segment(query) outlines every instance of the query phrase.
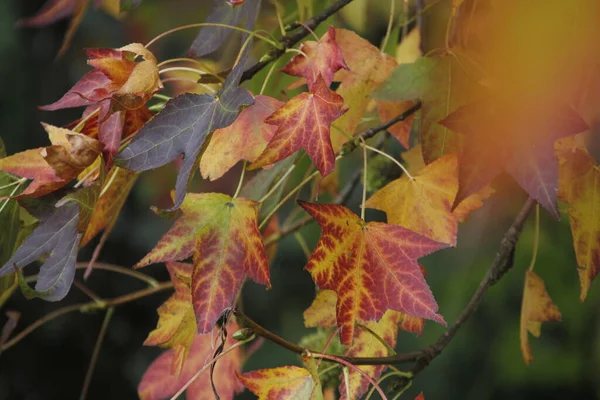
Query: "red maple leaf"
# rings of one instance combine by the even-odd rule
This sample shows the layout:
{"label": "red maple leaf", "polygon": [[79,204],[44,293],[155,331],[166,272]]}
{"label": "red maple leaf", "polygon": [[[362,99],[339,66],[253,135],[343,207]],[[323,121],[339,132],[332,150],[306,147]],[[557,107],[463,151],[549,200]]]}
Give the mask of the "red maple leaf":
{"label": "red maple leaf", "polygon": [[250,167],[252,169],[275,163],[302,149],[306,151],[322,176],[328,175],[335,166],[335,157],[330,138],[330,127],[332,122],[348,111],[343,105],[343,98],[329,89],[323,78],[319,76],[310,92],[300,94],[292,99],[265,120],[266,123],[278,126],[277,130],[264,151]]}
{"label": "red maple leaf", "polygon": [[376,222],[366,223],[347,208],[339,205],[325,204],[315,204],[299,201],[299,204],[321,225],[322,233],[320,239],[306,267],[319,287],[335,291],[338,295],[336,310],[337,325],[341,327],[340,339],[343,344],[352,343],[356,321],[379,320],[389,308],[409,315],[434,320],[445,325],[444,319],[437,313],[438,307],[419,267],[416,259],[448,246],[429,239],[399,226]]}

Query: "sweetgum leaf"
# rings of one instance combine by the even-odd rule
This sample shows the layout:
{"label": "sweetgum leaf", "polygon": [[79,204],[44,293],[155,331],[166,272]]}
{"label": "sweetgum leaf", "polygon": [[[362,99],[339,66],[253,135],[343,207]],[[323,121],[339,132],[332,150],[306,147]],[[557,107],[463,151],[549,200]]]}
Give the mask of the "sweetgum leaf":
{"label": "sweetgum leaf", "polygon": [[22,278],[21,269],[43,256],[48,255],[41,266],[35,289],[31,289],[23,279],[20,280],[21,287],[26,297],[30,298],[37,297],[50,301],[58,301],[65,297],[71,286],[75,272],[75,263],[81,238],[98,199],[101,184],[95,184],[69,194],[57,202],[48,212],[46,207],[39,215],[41,220],[40,224],[24,241],[11,258],[0,269],[0,276],[6,275],[17,270]]}
{"label": "sweetgum leaf", "polygon": [[[261,5],[261,0],[246,0],[240,5],[235,7],[223,0],[214,0],[212,10],[205,22],[236,26],[245,19],[244,29],[252,30],[258,16]],[[207,55],[217,50],[234,31],[231,29],[223,27],[207,26],[202,28],[188,51],[188,55],[191,57],[199,58]],[[247,34],[244,34],[242,40],[246,40]]]}
{"label": "sweetgum leaf", "polygon": [[75,264],[78,246],[81,235],[77,230],[79,210],[77,204],[67,204],[62,207],[56,208],[55,212],[46,220],[41,221],[39,225],[0,270],[0,276],[6,275],[35,261],[45,254],[50,254],[41,267],[35,289],[24,293],[28,297],[39,297],[51,301],[58,301],[65,297],[69,290],[75,274]]}
{"label": "sweetgum leaf", "polygon": [[329,174],[335,166],[335,156],[331,144],[330,131],[332,122],[344,114],[347,110],[343,105],[343,98],[329,89],[320,74],[310,92],[297,95],[265,120],[266,123],[274,125],[278,128],[271,140],[263,152],[248,169],[253,169],[272,164],[287,157],[301,149],[305,150],[323,177]]}
{"label": "sweetgum leaf", "polygon": [[246,90],[238,87],[243,70],[245,57],[241,57],[239,61],[227,78],[218,94],[204,94],[200,95],[188,93],[178,96],[167,103],[164,110],[146,124],[133,139],[130,145],[119,154],[116,159],[119,166],[135,171],[145,171],[160,167],[174,160],[183,154],[184,158],[176,180],[174,205],[169,211],[179,208],[184,199],[187,185],[206,139],[214,130],[226,127],[233,123],[237,117],[241,107],[253,104],[253,98]]}
{"label": "sweetgum leaf", "polygon": [[339,205],[323,204],[315,204],[299,201],[299,204],[321,225],[322,233],[318,243],[306,267],[319,287],[337,292],[336,317],[337,325],[341,327],[340,339],[343,344],[351,344],[354,337],[357,320],[368,321],[380,319],[389,308],[411,315],[436,321],[445,325],[444,319],[437,313],[438,307],[417,263],[416,259],[448,246],[417,234],[399,226],[375,222],[366,223],[347,208]]}
{"label": "sweetgum leaf", "polygon": [[248,276],[257,282],[270,287],[269,268],[267,257],[257,224],[258,202],[241,198],[233,199],[229,196],[218,193],[188,193],[182,206],[182,216],[177,220],[152,251],[143,258],[135,267],[141,267],[152,263],[178,261],[193,256],[194,268],[191,279],[192,301],[199,332],[205,333],[211,330],[224,310],[232,305],[244,279]]}

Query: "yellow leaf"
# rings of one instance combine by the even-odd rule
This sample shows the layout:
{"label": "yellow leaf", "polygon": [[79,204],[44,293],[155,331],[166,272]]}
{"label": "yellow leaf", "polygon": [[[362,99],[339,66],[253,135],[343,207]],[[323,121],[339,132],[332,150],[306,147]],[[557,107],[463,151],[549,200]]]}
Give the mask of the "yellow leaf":
{"label": "yellow leaf", "polygon": [[520,338],[522,355],[526,364],[529,364],[533,359],[528,340],[528,331],[536,337],[540,336],[542,322],[561,319],[561,314],[547,292],[543,280],[531,270],[526,272],[521,313],[520,328]]}

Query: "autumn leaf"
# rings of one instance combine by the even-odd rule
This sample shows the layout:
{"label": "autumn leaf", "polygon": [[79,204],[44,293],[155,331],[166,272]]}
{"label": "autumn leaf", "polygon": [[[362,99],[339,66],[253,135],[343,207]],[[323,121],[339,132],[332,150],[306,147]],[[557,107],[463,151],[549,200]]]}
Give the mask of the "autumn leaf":
{"label": "autumn leaf", "polygon": [[329,328],[337,326],[336,315],[337,294],[332,290],[320,290],[317,294],[311,305],[303,313],[305,326],[310,328],[320,326],[320,327]]}
{"label": "autumn leaf", "polygon": [[200,168],[202,176],[211,180],[215,180],[221,177],[240,160],[255,161],[263,151],[277,130],[276,126],[265,123],[265,119],[275,112],[284,103],[267,96],[259,95],[254,98],[254,104],[242,110],[236,120],[228,127],[216,130],[213,134],[207,147],[200,160]]}
{"label": "autumn leaf", "polygon": [[239,62],[227,78],[219,92],[214,95],[204,94],[200,95],[187,93],[168,101],[163,111],[145,125],[136,135],[129,146],[118,155],[117,160],[119,166],[136,171],[145,171],[157,168],[175,160],[183,154],[184,158],[176,180],[174,205],[170,210],[178,209],[183,201],[188,182],[191,177],[204,143],[208,135],[216,129],[227,127],[235,121],[241,107],[252,104],[253,100],[250,94],[245,90],[238,87],[246,57],[241,57]]}
{"label": "autumn leaf", "polygon": [[32,149],[0,159],[0,170],[25,178],[33,180],[28,187],[15,198],[38,197],[50,193],[64,186],[95,161],[104,146],[99,142],[76,132],[46,124],[42,124],[49,136],[52,145],[44,148]]}
{"label": "autumn leaf", "polygon": [[[234,1],[213,0],[213,7],[205,22],[209,23],[233,26],[238,26],[243,20],[245,30],[252,30],[256,22],[261,6],[262,0],[246,0],[242,2],[238,0]],[[188,56],[195,58],[200,58],[216,51],[227,39],[234,30],[225,27],[215,26],[203,26],[188,51]],[[247,34],[242,34],[242,41],[246,40]]]}
{"label": "autumn leaf", "polygon": [[554,141],[559,138],[578,133],[587,130],[588,126],[575,111],[566,106],[538,102],[535,109],[522,110],[519,104],[502,104],[498,102],[483,101],[462,107],[439,123],[457,132],[465,134],[465,145],[459,161],[459,188],[455,204],[483,188],[504,169],[513,176],[522,188],[552,214],[555,218],[559,218],[556,201],[558,188],[558,164],[554,154]]}
{"label": "autumn leaf", "polygon": [[[16,271],[19,275],[19,284],[24,295],[28,298],[38,297],[48,301],[58,301],[63,299],[70,289],[75,273],[75,264],[80,240],[91,217],[100,192],[101,180],[92,185],[67,194],[53,204],[48,204],[38,208],[35,215],[40,221],[39,226],[33,230],[7,262],[0,269],[0,277]],[[42,257],[47,255],[42,264],[36,281],[35,290],[31,288],[23,278],[21,269]]]}
{"label": "autumn leaf", "polygon": [[435,241],[455,245],[456,239],[458,222],[452,211],[452,206],[458,189],[457,172],[457,159],[455,155],[447,155],[431,163],[411,178],[405,175],[387,185],[375,193],[366,203],[365,207],[378,209],[387,212],[388,223],[402,226]]}
{"label": "autumn leaf", "polygon": [[330,132],[331,123],[347,111],[343,106],[343,98],[329,90],[322,77],[317,79],[311,92],[297,95],[264,121],[268,124],[276,125],[278,129],[264,151],[250,167],[252,169],[275,163],[302,149],[306,151],[322,176],[328,175],[335,166],[335,156],[331,145]]}
{"label": "autumn leaf", "polygon": [[322,397],[321,393],[315,393],[315,387],[316,385],[310,372],[305,368],[294,366],[285,366],[281,367],[258,370],[245,373],[237,376],[241,382],[253,393],[257,395],[259,400],[299,399],[316,399]]}
{"label": "autumn leaf", "polygon": [[529,344],[528,331],[536,337],[540,336],[542,323],[547,321],[554,320],[560,321],[561,315],[558,309],[551,299],[546,290],[543,280],[536,274],[532,271],[528,270],[526,272],[521,313],[520,328],[520,334],[521,350],[525,363],[529,364],[533,359]]}
{"label": "autumn leaf", "polygon": [[343,58],[350,70],[341,69],[337,73],[334,80],[342,82],[336,92],[343,97],[345,106],[349,109],[335,124],[331,137],[333,148],[336,153],[348,139],[346,135],[353,136],[371,100],[369,96],[386,78],[396,65],[396,61],[391,57],[383,53],[368,41],[352,31],[343,29],[336,29],[336,41],[341,50]]}
{"label": "autumn leaf", "polygon": [[312,41],[306,41],[302,43],[299,49],[302,53],[295,56],[290,60],[282,70],[290,75],[302,77],[306,78],[310,90],[312,90],[320,74],[328,88],[333,81],[334,73],[342,68],[348,69],[343,57],[341,50],[337,44],[335,39],[336,33],[335,27],[331,26],[327,32],[318,42]]}
{"label": "autumn leaf", "polygon": [[[463,200],[452,210],[452,213],[458,222],[463,223],[467,220],[470,214],[483,206],[483,202],[496,192],[489,186],[487,186]],[[426,168],[423,158],[421,146],[422,145],[418,144],[409,150],[402,153],[402,157],[408,164],[407,169],[411,175],[417,175]],[[457,183],[458,181],[458,172],[456,169],[454,178],[449,176],[447,177]]]}
{"label": "autumn leaf", "polygon": [[[205,365],[212,360],[214,350],[214,339],[217,335],[220,328],[216,327],[213,332],[196,335],[190,348],[188,356],[179,375],[171,373],[174,362],[175,351],[171,350],[165,351],[147,368],[138,386],[138,393],[141,400],[160,400],[169,399]],[[244,387],[236,377],[236,373],[240,372],[243,356],[240,350],[236,348],[228,353],[216,363],[213,376],[216,390],[222,400],[232,400],[235,394],[241,392]],[[206,371],[191,384],[186,391],[186,397],[190,399],[210,399],[215,398],[211,384],[209,371]],[[230,321],[227,326],[227,331],[236,332],[240,328],[235,322]],[[225,345],[225,351],[237,342],[229,335]]]}
{"label": "autumn leaf", "polygon": [[[151,114],[144,105],[162,86],[158,72],[157,61],[153,54],[142,45],[136,42],[118,49],[111,49],[103,48],[87,50],[88,62],[95,69],[85,75],[58,101],[39,108],[48,111],[53,111],[66,108],[81,107],[85,106],[84,118],[89,117],[91,113],[97,113],[95,120],[98,138],[105,146],[105,154],[108,168],[118,150],[122,136],[127,136],[137,130],[150,118]],[[85,125],[81,132],[86,133]],[[94,122],[86,120],[86,124]],[[93,130],[87,133],[92,134]]]}
{"label": "autumn leaf", "polygon": [[573,138],[566,138],[556,142],[556,147],[559,164],[559,182],[558,197],[568,204],[568,211],[577,263],[581,289],[580,300],[584,302],[592,281],[597,276],[600,269],[600,168],[593,158],[584,148],[575,144]]}
{"label": "autumn leaf", "polygon": [[204,333],[211,330],[223,311],[233,303],[242,283],[247,275],[257,282],[270,287],[268,261],[257,224],[258,202],[241,198],[233,199],[227,195],[216,193],[207,193],[199,194],[189,193],[182,205],[182,215],[158,243],[155,248],[135,266],[141,267],[152,263],[178,261],[193,256],[194,268],[191,279],[192,300],[199,332]]}
{"label": "autumn leaf", "polygon": [[150,333],[143,345],[154,345],[162,347],[171,347],[173,351],[173,364],[170,374],[177,375],[182,371],[185,361],[196,335],[197,327],[192,303],[191,284],[193,265],[184,263],[170,262],[166,264],[176,292],[158,308],[159,319],[157,328]]}
{"label": "autumn leaf", "polygon": [[423,392],[419,393],[415,398],[415,400],[425,400]]}
{"label": "autumn leaf", "polygon": [[407,314],[433,320],[445,325],[443,318],[437,313],[438,307],[417,263],[418,258],[448,246],[433,241],[399,226],[375,222],[366,223],[345,207],[337,205],[321,205],[298,201],[300,205],[318,222],[322,230],[321,237],[306,267],[319,287],[335,291],[338,296],[336,311],[337,325],[342,327],[340,336],[342,344],[350,344],[354,335],[356,321],[379,320],[388,309],[399,311]]}

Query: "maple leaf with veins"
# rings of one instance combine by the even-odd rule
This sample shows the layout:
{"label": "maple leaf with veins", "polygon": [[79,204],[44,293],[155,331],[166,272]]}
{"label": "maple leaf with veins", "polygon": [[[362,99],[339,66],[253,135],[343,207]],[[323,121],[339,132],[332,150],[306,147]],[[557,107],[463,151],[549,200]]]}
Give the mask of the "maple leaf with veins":
{"label": "maple leaf with veins", "polygon": [[235,121],[241,107],[253,104],[253,98],[246,90],[238,87],[244,68],[246,58],[244,54],[225,81],[220,91],[215,94],[199,94],[186,93],[168,101],[164,109],[140,130],[129,145],[117,157],[117,165],[136,171],[145,171],[157,168],[172,162],[183,154],[184,158],[176,180],[174,204],[170,211],[178,209],[184,199],[188,182],[191,178],[206,138],[216,129],[227,127]]}
{"label": "maple leaf with veins", "polygon": [[[147,368],[138,386],[138,393],[141,400],[161,400],[168,399],[172,396],[212,359],[215,350],[214,341],[218,334],[219,327],[215,327],[212,332],[196,335],[190,348],[188,356],[179,374],[173,374],[172,370],[175,354],[173,350],[165,351]],[[213,376],[216,390],[222,400],[232,400],[235,394],[240,392],[245,388],[236,377],[236,373],[240,372],[244,357],[240,347],[228,352],[228,353],[215,364]],[[215,398],[211,382],[210,375],[207,371],[194,380],[186,391],[186,399],[211,399]],[[227,331],[234,332],[240,329],[235,321],[230,321],[227,326]],[[225,343],[225,351],[237,342],[230,334]]]}
{"label": "maple leaf with veins", "polygon": [[192,301],[199,332],[204,333],[211,330],[224,310],[231,306],[246,276],[270,288],[268,259],[257,225],[258,202],[241,198],[233,199],[229,196],[218,193],[204,193],[200,194],[188,193],[182,206],[182,215],[158,243],[154,249],[137,264],[136,268],[153,263],[184,260],[192,255],[194,268],[191,278]]}
{"label": "maple leaf with veins", "polygon": [[335,156],[331,144],[330,131],[331,123],[345,113],[347,109],[343,107],[343,98],[329,89],[322,77],[318,77],[311,91],[307,93],[302,93],[292,99],[265,120],[265,123],[279,127],[263,152],[248,169],[253,169],[272,164],[287,157],[301,149],[305,150],[323,177],[329,174],[335,166]]}
{"label": "maple leaf with veins", "polygon": [[281,71],[289,74],[289,75],[302,77],[306,78],[309,89],[312,90],[320,74],[327,87],[333,82],[334,73],[342,68],[347,70],[349,69],[345,62],[340,48],[337,44],[335,38],[336,30],[332,25],[327,32],[318,42],[312,41],[306,41],[301,44],[300,49],[304,54],[298,54],[291,59]]}
{"label": "maple leaf with veins", "polygon": [[417,259],[447,246],[424,237],[399,226],[376,222],[365,222],[344,206],[315,204],[299,201],[299,203],[321,226],[322,234],[305,268],[309,271],[315,282],[321,289],[330,289],[337,293],[336,317],[337,325],[341,327],[340,339],[343,344],[350,344],[354,336],[356,321],[379,320],[388,309],[399,311],[409,315],[425,318],[444,324],[444,319],[437,313],[438,307],[417,263]]}
{"label": "maple leaf with veins", "polygon": [[530,107],[525,107],[526,102],[511,104],[485,100],[480,102],[465,105],[445,118],[439,123],[454,131],[465,134],[465,146],[459,160],[459,189],[455,202],[455,206],[462,200],[486,186],[504,169],[510,174],[527,193],[544,207],[557,219],[559,218],[557,203],[558,181],[558,164],[554,154],[554,143],[556,139],[586,131],[588,127],[587,123],[570,107],[539,102]]}

